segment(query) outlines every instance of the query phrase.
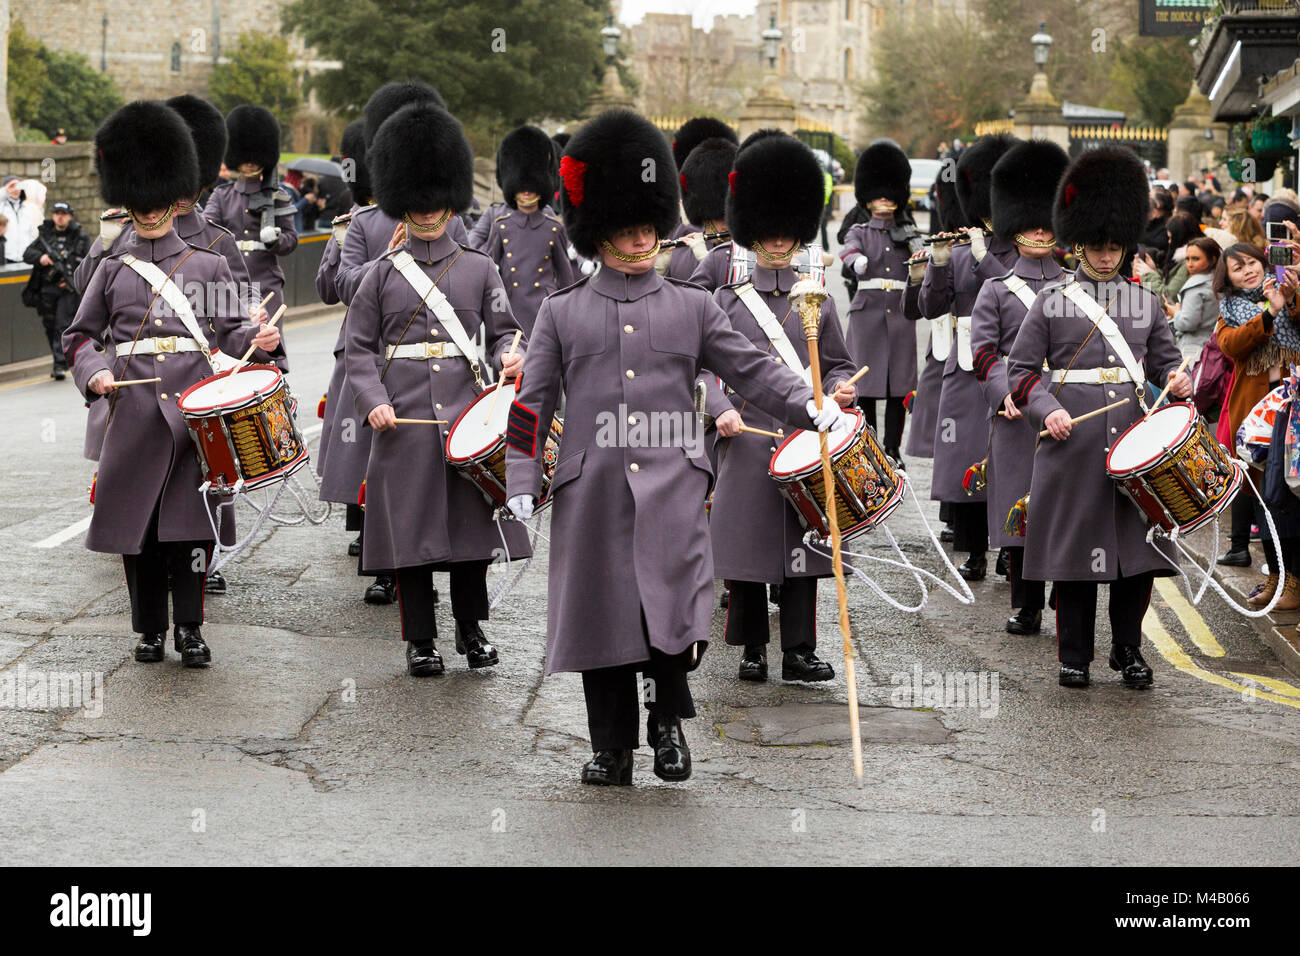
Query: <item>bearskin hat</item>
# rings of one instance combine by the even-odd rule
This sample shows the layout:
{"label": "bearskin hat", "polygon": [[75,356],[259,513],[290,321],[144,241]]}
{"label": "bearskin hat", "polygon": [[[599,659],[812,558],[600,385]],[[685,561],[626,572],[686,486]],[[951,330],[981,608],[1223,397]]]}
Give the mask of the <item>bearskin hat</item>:
{"label": "bearskin hat", "polygon": [[981,225],[992,217],[990,190],[992,170],[997,161],[1018,141],[1008,133],[982,137],[961,152],[957,165],[956,186],[964,217],[973,225]]}
{"label": "bearskin hat", "polygon": [[1124,147],[1102,147],[1084,151],[1072,162],[1059,183],[1053,207],[1053,224],[1057,242],[1069,246],[1076,244],[1091,245],[1114,241],[1130,248],[1136,247],[1144,234],[1149,215],[1149,184],[1142,161],[1131,149]]}
{"label": "bearskin hat", "polygon": [[726,203],[726,218],[733,241],[744,247],[767,238],[792,237],[805,244],[817,235],[824,203],[824,182],[821,167],[810,148],[792,136],[783,134],[764,138],[737,153]]}
{"label": "bearskin hat", "polygon": [[204,99],[188,94],[182,94],[167,100],[165,105],[179,113],[188,127],[194,140],[199,166],[199,176],[200,188],[209,186],[218,178],[226,151],[228,137],[225,118],[216,107]]}
{"label": "bearskin hat", "polygon": [[1016,234],[1037,228],[1051,228],[1052,208],[1057,186],[1070,161],[1061,146],[1047,140],[1029,140],[1014,144],[992,168],[990,192],[994,235],[1011,240]]}
{"label": "bearskin hat", "polygon": [[163,210],[179,199],[192,197],[200,189],[198,160],[193,138],[183,118],[161,102],[140,100],[124,105],[108,117],[94,135],[95,163],[101,195],[108,205],[143,211]]}
{"label": "bearskin hat", "polygon": [[[407,213],[426,213],[442,209],[458,212],[469,208],[473,200],[473,156],[460,123],[445,110],[430,101],[408,104],[388,118],[378,130],[367,152],[367,163],[375,199],[382,211],[395,220]],[[411,157],[420,157],[420,162],[413,162]]]}
{"label": "bearskin hat", "polygon": [[931,231],[954,232],[963,227],[974,224],[966,219],[962,211],[956,188],[956,160],[946,160],[937,177],[935,185],[936,220],[931,227]]}
{"label": "bearskin hat", "polygon": [[720,221],[724,219],[729,188],[728,178],[737,152],[736,144],[724,138],[716,137],[704,141],[691,152],[681,170],[679,178],[682,194],[682,200],[688,222],[699,225],[708,220]]}
{"label": "bearskin hat", "polygon": [[666,139],[652,123],[633,111],[617,109],[604,112],[583,125],[572,137],[559,166],[564,223],[568,236],[581,256],[596,258],[600,241],[622,228],[648,223],[653,225],[662,239],[679,223],[679,195],[677,171]]}
{"label": "bearskin hat", "polygon": [[340,155],[344,169],[344,180],[348,186],[353,203],[359,206],[365,206],[373,196],[366,158],[366,149],[363,119],[357,119],[347,126],[342,135],[340,147]]}
{"label": "bearskin hat", "polygon": [[911,166],[904,152],[893,140],[881,138],[874,141],[863,150],[858,159],[854,179],[855,197],[864,210],[872,200],[882,198],[892,200],[901,210],[906,208],[910,193]]}
{"label": "bearskin hat", "polygon": [[518,207],[514,196],[520,191],[531,191],[538,195],[542,206],[547,205],[555,194],[558,163],[555,145],[549,136],[536,126],[521,126],[507,134],[499,144],[496,160],[496,180],[502,191],[506,204],[513,209]]}
{"label": "bearskin hat", "polygon": [[714,118],[701,116],[686,121],[677,131],[672,142],[672,152],[677,168],[682,169],[691,152],[706,139],[721,138],[729,141],[734,145],[740,142],[735,130],[725,122]]}
{"label": "bearskin hat", "polygon": [[372,143],[378,130],[386,120],[404,106],[418,102],[429,102],[445,110],[446,106],[442,96],[430,84],[417,80],[402,81],[385,84],[373,93],[363,109],[365,138],[367,147]]}
{"label": "bearskin hat", "polygon": [[226,166],[234,173],[242,163],[254,163],[262,167],[262,179],[264,183],[272,183],[276,180],[280,149],[281,132],[279,123],[271,112],[263,107],[245,104],[235,108],[225,117],[228,137],[225,160]]}

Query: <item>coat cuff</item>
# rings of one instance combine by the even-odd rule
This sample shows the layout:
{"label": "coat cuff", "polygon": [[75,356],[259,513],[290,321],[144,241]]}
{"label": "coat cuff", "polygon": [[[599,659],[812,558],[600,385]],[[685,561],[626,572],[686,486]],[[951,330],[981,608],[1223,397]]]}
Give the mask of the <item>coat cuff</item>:
{"label": "coat cuff", "polygon": [[386,404],[390,405],[394,402],[381,382],[360,391],[356,394],[354,405],[358,414],[363,420],[368,418],[370,412],[380,405]]}
{"label": "coat cuff", "polygon": [[111,371],[106,353],[95,347],[93,340],[86,338],[76,352],[71,368],[76,386],[81,394],[90,402],[103,397],[89,390],[89,382],[102,371]]}

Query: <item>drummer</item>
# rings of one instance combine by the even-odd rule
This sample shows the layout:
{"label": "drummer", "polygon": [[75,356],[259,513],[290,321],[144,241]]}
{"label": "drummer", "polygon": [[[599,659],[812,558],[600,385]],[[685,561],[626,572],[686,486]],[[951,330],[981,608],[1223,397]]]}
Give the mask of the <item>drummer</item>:
{"label": "drummer", "polygon": [[[252,314],[256,326],[246,326],[228,264],[218,253],[186,244],[173,230],[176,205],[199,191],[199,167],[194,142],[181,116],[158,102],[136,101],[114,112],[95,134],[96,167],[104,201],[129,210],[135,228],[92,276],[74,321],[64,335],[65,349],[79,349],[73,369],[77,388],[92,402],[108,402],[109,410],[92,519],[85,545],[91,550],[123,555],[134,629],[140,636],[133,655],[138,662],[158,662],[164,658],[170,590],[175,618],[174,643],[185,667],[205,666],[212,657],[202,636],[204,572],[214,543],[204,499],[196,490],[203,481],[185,421],[177,406],[181,393],[213,372],[206,353],[213,344],[229,354],[243,355],[252,344],[254,362],[283,357],[277,328],[267,325],[265,309]],[[207,289],[207,294],[187,308],[183,289]],[[115,387],[115,381],[153,379],[162,381]]]}
{"label": "drummer", "polygon": [[[1149,186],[1142,161],[1128,148],[1103,147],[1086,151],[1071,163],[1056,193],[1053,214],[1055,241],[1071,246],[1080,264],[1065,284],[1045,287],[1028,311],[1009,356],[1008,377],[1013,403],[1023,410],[1034,430],[1048,429],[1049,436],[1037,442],[1025,542],[1024,578],[1055,583],[1060,685],[1086,688],[1093,655],[1098,584],[1108,584],[1112,643],[1108,664],[1132,688],[1151,686],[1153,676],[1140,651],[1141,629],[1155,576],[1178,573],[1169,546],[1148,544],[1144,516],[1107,473],[1104,457],[1121,433],[1141,417],[1146,377],[1180,399],[1191,395],[1190,377],[1177,371],[1181,357],[1157,296],[1125,279],[1121,269],[1126,254],[1140,243],[1149,217]],[[1128,403],[1074,426],[1071,419],[1126,398]]]}
{"label": "drummer", "polygon": [[[834,405],[817,413],[810,388],[798,375],[772,360],[731,328],[723,311],[697,286],[661,277],[653,268],[659,237],[672,230],[678,215],[678,180],[669,148],[657,127],[634,112],[613,109],[587,122],[571,139],[560,167],[565,226],[580,255],[602,259],[598,273],[548,297],[540,309],[519,394],[511,409],[507,465],[509,509],[520,519],[529,517],[541,491],[540,451],[562,389],[566,396],[565,428],[552,483],[551,553],[546,671],[581,671],[594,757],[581,770],[585,784],[629,785],[638,741],[638,670],[647,681],[648,732],[657,776],[673,782],[691,775],[691,760],[681,721],[696,714],[686,677],[707,644],[711,619],[713,569],[704,505],[713,478],[699,441],[686,444],[687,430],[696,420],[693,394],[696,377],[704,366],[720,373],[763,411],[790,427],[831,426],[843,417]],[[612,415],[637,421],[650,412],[676,417],[682,441],[674,444],[603,441]],[[642,177],[648,159],[659,173]]]}
{"label": "drummer", "polygon": [[973,306],[970,334],[974,371],[993,418],[987,472],[987,521],[992,545],[1007,549],[1012,608],[1019,610],[1004,625],[1008,633],[1023,635],[1039,633],[1044,605],[1044,582],[1023,580],[1024,538],[1007,531],[1009,513],[1030,490],[1036,434],[1012,399],[1005,361],[1027,312],[1039,290],[1061,278],[1063,271],[1053,257],[1054,238],[1051,228],[1052,202],[1058,182],[1070,160],[1062,149],[1048,140],[1030,140],[1013,145],[992,168],[990,191],[993,233],[1000,239],[1014,241],[1018,256],[1010,274],[983,284]]}
{"label": "drummer", "polygon": [[[804,532],[795,509],[784,497],[767,470],[776,440],[741,430],[742,424],[772,432],[783,424],[728,389],[730,397],[710,377],[707,411],[715,417],[718,434],[718,475],[709,523],[716,576],[729,580],[730,594],[724,637],[727,644],[744,648],[738,675],[741,680],[762,681],[767,679],[766,647],[770,641],[767,584],[779,585],[783,680],[824,681],[834,678],[832,666],[816,656],[816,579],[833,575],[830,559],[802,542]],[[726,204],[726,218],[736,242],[756,252],[757,268],[748,281],[723,286],[714,296],[735,329],[756,346],[808,379],[809,350],[798,310],[787,297],[798,276],[789,263],[801,245],[815,240],[820,223],[824,185],[820,166],[808,146],[783,133],[755,143],[737,159]],[[829,402],[846,408],[854,403],[856,390],[846,383],[854,371],[832,297],[822,302],[819,338],[821,381]]]}
{"label": "drummer", "polygon": [[512,522],[499,526],[479,490],[445,462],[445,426],[397,422],[398,417],[452,422],[483,389],[484,366],[476,342],[480,334],[503,381],[516,376],[523,362],[523,346],[507,357],[518,326],[509,307],[498,272],[489,257],[453,241],[447,227],[456,209],[468,208],[473,190],[473,156],[458,120],[427,100],[403,107],[382,123],[366,153],[374,196],[384,215],[403,224],[387,253],[367,271],[349,306],[345,352],[347,380],[355,394],[354,409],[375,431],[366,472],[367,518],[362,557],[366,567],[394,568],[408,673],[418,677],[444,673],[445,665],[435,643],[437,636],[432,573],[449,571],[456,646],[471,669],[497,665],[499,656],[480,626],[490,616],[485,573],[494,556],[512,560],[531,556],[524,527]]}

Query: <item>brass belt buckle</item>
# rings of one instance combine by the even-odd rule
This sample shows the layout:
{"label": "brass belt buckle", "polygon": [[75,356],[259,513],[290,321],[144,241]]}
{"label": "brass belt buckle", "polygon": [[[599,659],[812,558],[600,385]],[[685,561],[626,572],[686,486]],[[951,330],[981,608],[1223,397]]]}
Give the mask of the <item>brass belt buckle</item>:
{"label": "brass belt buckle", "polygon": [[440,359],[444,357],[444,343],[440,342],[424,342],[425,350],[425,359],[434,358]]}
{"label": "brass belt buckle", "polygon": [[1115,368],[1103,368],[1101,371],[1101,379],[1103,383],[1119,383],[1119,369]]}
{"label": "brass belt buckle", "polygon": [[168,336],[166,337],[159,337],[155,338],[155,352],[160,353],[170,353],[175,354],[177,351],[177,336]]}

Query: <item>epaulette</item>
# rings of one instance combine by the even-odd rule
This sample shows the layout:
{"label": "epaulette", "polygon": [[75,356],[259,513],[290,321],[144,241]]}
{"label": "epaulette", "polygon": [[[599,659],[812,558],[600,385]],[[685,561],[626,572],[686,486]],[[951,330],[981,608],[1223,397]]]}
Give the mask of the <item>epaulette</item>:
{"label": "epaulette", "polygon": [[[691,282],[688,280],[666,275],[662,277],[667,282],[685,289],[697,291],[712,297],[708,290],[699,284]],[[743,283],[735,283],[738,285]]]}
{"label": "epaulette", "polygon": [[378,209],[378,205],[367,205],[358,209],[350,215],[355,218],[367,213]]}
{"label": "epaulette", "polygon": [[583,286],[593,277],[589,275],[584,275],[572,284],[562,289],[558,289],[547,296],[548,299],[553,299],[566,295]]}

